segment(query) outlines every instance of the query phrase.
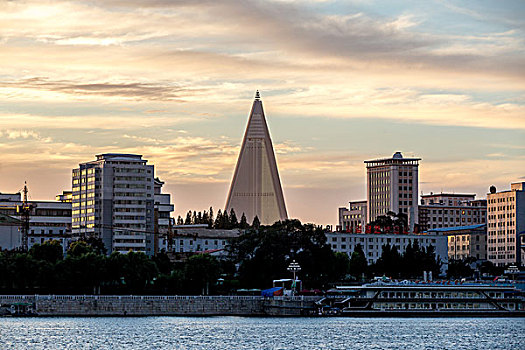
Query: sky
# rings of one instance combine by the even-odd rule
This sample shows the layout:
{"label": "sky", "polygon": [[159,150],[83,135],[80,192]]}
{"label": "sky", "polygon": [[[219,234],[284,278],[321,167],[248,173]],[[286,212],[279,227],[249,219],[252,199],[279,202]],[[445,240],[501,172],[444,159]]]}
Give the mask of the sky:
{"label": "sky", "polygon": [[26,180],[33,200],[54,199],[55,195],[71,188],[71,172],[79,163],[94,160],[96,154],[114,152],[142,154],[155,168],[157,176],[165,182],[164,191],[172,194],[176,217],[192,210],[223,209],[255,91],[260,91],[276,154],[289,217],[323,225],[337,223],[337,208],[366,197],[364,160],[387,157],[398,151],[421,158],[419,177],[421,192],[474,193],[484,199],[491,184],[502,190],[510,188],[510,182],[525,181],[525,1],[497,1],[407,0],[391,1],[195,0],[0,1],[0,192],[11,193],[20,190]]}

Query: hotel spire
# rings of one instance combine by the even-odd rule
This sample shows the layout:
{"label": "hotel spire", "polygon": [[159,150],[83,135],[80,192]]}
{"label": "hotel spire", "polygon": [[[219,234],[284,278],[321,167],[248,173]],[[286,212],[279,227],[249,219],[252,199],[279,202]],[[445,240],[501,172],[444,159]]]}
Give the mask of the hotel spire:
{"label": "hotel spire", "polygon": [[233,208],[239,218],[243,212],[250,223],[256,215],[262,224],[272,224],[276,221],[288,219],[274,152],[260,97],[259,91],[256,91],[255,97],[252,107],[231,185],[226,205],[227,213]]}

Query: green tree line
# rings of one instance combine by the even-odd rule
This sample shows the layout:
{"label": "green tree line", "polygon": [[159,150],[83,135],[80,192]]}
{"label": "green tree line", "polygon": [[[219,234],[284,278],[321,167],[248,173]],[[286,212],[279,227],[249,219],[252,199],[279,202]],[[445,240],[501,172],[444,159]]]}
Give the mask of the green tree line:
{"label": "green tree line", "polygon": [[258,227],[260,223],[257,215],[253,220],[251,226],[247,221],[246,217],[244,213],[238,219],[233,207],[228,214],[225,209],[224,213],[220,208],[214,217],[214,212],[211,206],[208,211],[188,211],[184,220],[179,214],[176,223],[178,225],[182,225],[203,224],[208,225],[208,228],[219,229],[246,229],[254,226]]}
{"label": "green tree line", "polygon": [[184,263],[172,263],[166,254],[161,253],[151,258],[140,252],[131,252],[124,254],[115,252],[108,256],[99,248],[104,246],[95,239],[91,242],[79,241],[72,243],[64,259],[63,249],[58,241],[52,240],[39,244],[35,244],[28,252],[10,251],[0,252],[0,293],[7,294],[173,294],[188,294],[221,293],[216,284],[222,270],[229,270],[213,257],[208,255],[196,255],[189,257]]}

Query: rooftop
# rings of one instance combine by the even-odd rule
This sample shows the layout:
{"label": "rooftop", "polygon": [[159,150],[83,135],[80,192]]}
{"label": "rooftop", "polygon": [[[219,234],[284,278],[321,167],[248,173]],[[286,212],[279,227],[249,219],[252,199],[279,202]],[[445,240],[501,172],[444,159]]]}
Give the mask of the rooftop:
{"label": "rooftop", "polygon": [[473,230],[482,228],[486,227],[486,224],[475,224],[477,225],[472,225],[462,226],[450,227],[438,228],[427,230],[430,232],[445,232],[464,231]]}
{"label": "rooftop", "polygon": [[417,165],[421,158],[404,158],[401,152],[395,152],[391,158],[384,158],[364,161],[365,164],[372,166],[391,164],[410,164]]}

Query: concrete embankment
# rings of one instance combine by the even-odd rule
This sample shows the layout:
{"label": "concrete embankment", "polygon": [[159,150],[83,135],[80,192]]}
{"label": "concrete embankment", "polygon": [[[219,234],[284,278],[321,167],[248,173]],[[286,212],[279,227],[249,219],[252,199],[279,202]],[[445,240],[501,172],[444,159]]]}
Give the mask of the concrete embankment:
{"label": "concrete embankment", "polygon": [[314,308],[317,297],[280,297],[268,298],[249,296],[116,296],[94,295],[0,295],[0,306],[4,314],[14,314],[44,316],[169,316],[214,316],[223,315],[246,316],[296,316],[305,315]]}

